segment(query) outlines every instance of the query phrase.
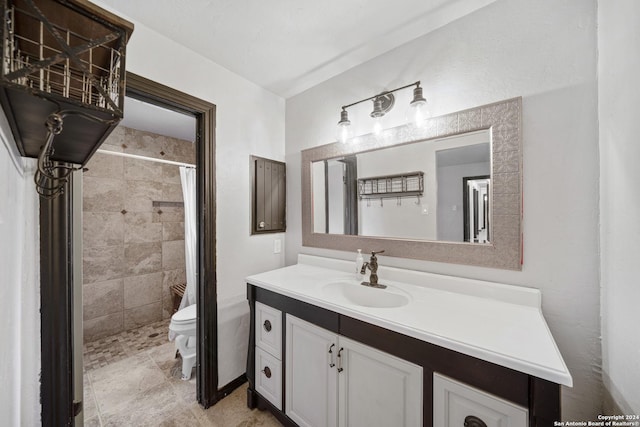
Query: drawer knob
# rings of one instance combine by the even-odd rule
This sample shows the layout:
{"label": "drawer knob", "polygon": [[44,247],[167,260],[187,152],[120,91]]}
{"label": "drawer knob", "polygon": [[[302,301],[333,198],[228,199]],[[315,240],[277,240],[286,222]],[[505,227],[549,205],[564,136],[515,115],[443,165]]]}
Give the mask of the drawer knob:
{"label": "drawer knob", "polygon": [[471,415],[465,417],[464,423],[464,427],[487,427],[486,423],[485,423],[479,418],[475,416]]}
{"label": "drawer knob", "polygon": [[272,330],[272,326],[270,321],[266,319],[263,325],[264,329],[268,332],[270,332]]}
{"label": "drawer knob", "polygon": [[[271,378],[271,371],[269,367],[267,366],[261,371],[267,378]],[[486,425],[484,426],[486,427]]]}

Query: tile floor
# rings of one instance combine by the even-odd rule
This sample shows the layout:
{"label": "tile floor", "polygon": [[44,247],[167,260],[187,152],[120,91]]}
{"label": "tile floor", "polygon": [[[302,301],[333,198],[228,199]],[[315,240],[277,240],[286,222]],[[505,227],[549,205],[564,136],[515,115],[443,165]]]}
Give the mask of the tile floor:
{"label": "tile floor", "polygon": [[167,341],[167,322],[165,321],[85,344],[84,407],[85,426],[168,426],[260,427],[281,426],[270,413],[257,410],[249,410],[246,406],[246,384],[206,411],[196,401],[195,373],[190,381],[181,381],[181,359],[175,359],[175,345]]}
{"label": "tile floor", "polygon": [[170,319],[166,319],[132,330],[126,331],[90,342],[84,344],[84,355],[83,359],[85,372],[101,367],[137,354],[144,350],[159,346],[168,342],[168,327]]}

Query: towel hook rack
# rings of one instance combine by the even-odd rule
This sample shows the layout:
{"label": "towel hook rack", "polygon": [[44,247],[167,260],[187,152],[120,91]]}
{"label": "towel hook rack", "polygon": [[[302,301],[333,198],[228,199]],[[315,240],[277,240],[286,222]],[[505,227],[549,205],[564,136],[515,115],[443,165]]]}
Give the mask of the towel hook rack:
{"label": "towel hook rack", "polygon": [[73,172],[82,169],[82,167],[67,166],[66,164],[55,164],[51,158],[55,152],[53,144],[55,137],[63,131],[64,118],[69,115],[78,115],[94,121],[106,124],[118,123],[119,119],[109,120],[104,120],[89,114],[80,111],[72,110],[59,110],[48,115],[45,125],[47,128],[47,136],[46,141],[38,156],[37,163],[37,168],[34,175],[34,180],[37,192],[43,199],[52,199],[64,193],[64,188],[68,180],[69,175]]}

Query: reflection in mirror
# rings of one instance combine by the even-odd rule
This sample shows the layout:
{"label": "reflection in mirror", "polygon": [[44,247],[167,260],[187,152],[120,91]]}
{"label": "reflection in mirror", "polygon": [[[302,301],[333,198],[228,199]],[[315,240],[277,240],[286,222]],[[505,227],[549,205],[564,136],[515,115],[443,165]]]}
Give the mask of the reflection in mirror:
{"label": "reflection in mirror", "polygon": [[[522,133],[522,98],[514,98],[427,119],[423,127],[404,125],[385,130],[381,136],[372,134],[358,136],[348,144],[336,142],[301,151],[302,205],[302,246],[353,252],[359,248],[365,251],[385,248],[385,256],[517,270],[522,270]],[[371,153],[395,153],[398,147],[439,144],[460,138],[475,138],[478,134],[486,137],[459,145],[437,147],[437,151],[489,143],[490,161],[489,172],[470,171],[459,177],[456,185],[458,194],[464,193],[463,178],[474,178],[489,175],[486,193],[481,182],[475,182],[465,207],[465,201],[437,201],[444,193],[439,188],[437,155],[433,154],[430,166],[412,166],[413,157],[403,161],[400,168],[393,170],[382,170],[393,163],[392,156],[382,154],[383,162],[371,172],[365,172],[359,156]],[[342,233],[332,231],[331,187],[328,174],[324,174],[324,159],[328,167],[355,154],[358,180],[370,178],[371,194],[359,193],[357,200],[358,215],[352,214],[357,220],[358,235],[345,234],[345,216],[336,226]],[[367,209],[386,212],[389,207],[404,208],[413,204],[420,209],[421,215],[434,219],[430,224],[432,234],[428,237],[406,233],[409,237],[395,237],[404,235],[396,229],[389,233],[390,237],[360,234],[367,228],[365,213]],[[385,181],[381,190],[376,183],[377,194],[373,194],[373,182],[379,183],[381,175],[393,181],[392,175],[405,175],[406,181],[417,173],[418,180],[422,172],[423,188],[418,185],[417,194],[406,189],[400,198],[396,197],[394,184]],[[457,219],[457,236],[443,236],[443,226],[437,223],[439,208],[462,215],[462,220]],[[469,215],[469,242],[464,241],[464,211]],[[477,189],[477,205],[473,203],[473,189]],[[402,219],[392,224],[404,223]],[[345,200],[345,192],[339,200]]]}
{"label": "reflection in mirror", "polygon": [[489,241],[491,150],[490,134],[487,129],[434,140],[426,140],[330,159],[325,159],[312,162],[313,232],[318,233],[367,236],[403,239],[482,243]]}
{"label": "reflection in mirror", "polygon": [[490,180],[488,175],[474,177],[463,177],[463,195],[464,235],[464,242],[488,243],[489,239],[489,221],[490,217],[489,192]]}

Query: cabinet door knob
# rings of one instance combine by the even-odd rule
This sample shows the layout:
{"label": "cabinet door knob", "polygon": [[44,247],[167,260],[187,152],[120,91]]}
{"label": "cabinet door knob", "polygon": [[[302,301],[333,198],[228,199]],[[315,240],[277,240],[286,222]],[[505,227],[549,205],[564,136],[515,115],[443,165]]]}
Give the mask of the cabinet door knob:
{"label": "cabinet door knob", "polygon": [[264,373],[264,374],[267,378],[271,378],[271,371],[269,367],[267,366],[260,372]]}
{"label": "cabinet door knob", "polygon": [[330,360],[329,367],[335,367],[335,364],[333,358],[333,348],[335,345],[335,343],[332,343],[330,347],[328,352],[330,356]]}
{"label": "cabinet door knob", "polygon": [[258,225],[258,228],[262,229],[265,228],[265,223],[264,221],[260,221]]}
{"label": "cabinet door knob", "polygon": [[337,354],[338,362],[338,366],[337,370],[338,372],[342,372],[343,371],[342,362],[342,357],[341,353],[344,349],[341,347],[338,352]]}
{"label": "cabinet door knob", "polygon": [[464,423],[464,427],[487,427],[486,423],[485,423],[479,418],[475,416],[471,415],[465,417]]}
{"label": "cabinet door knob", "polygon": [[265,320],[264,324],[263,325],[264,329],[268,332],[270,332],[272,328],[271,322],[269,320]]}

